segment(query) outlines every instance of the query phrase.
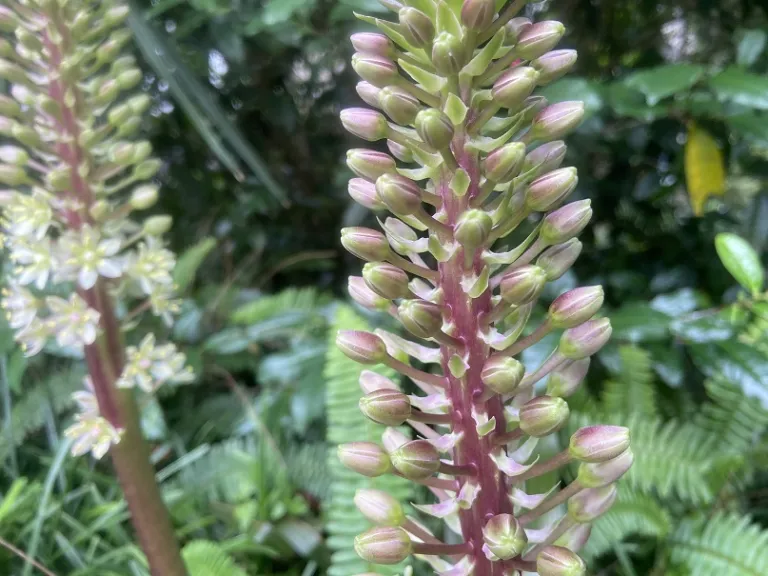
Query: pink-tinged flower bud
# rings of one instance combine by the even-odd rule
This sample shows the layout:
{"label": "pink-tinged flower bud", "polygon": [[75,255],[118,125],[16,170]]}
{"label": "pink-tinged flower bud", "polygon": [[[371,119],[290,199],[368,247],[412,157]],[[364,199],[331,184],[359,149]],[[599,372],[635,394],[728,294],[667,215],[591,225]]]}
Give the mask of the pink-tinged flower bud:
{"label": "pink-tinged flower bud", "polygon": [[361,227],[348,227],[341,230],[341,242],[345,249],[362,260],[371,261],[384,261],[391,254],[389,244],[385,236],[380,232],[372,229]]}
{"label": "pink-tinged flower bud", "polygon": [[570,290],[557,297],[550,306],[548,312],[548,319],[554,328],[571,328],[577,326],[590,319],[602,306],[604,299],[604,292],[602,286],[588,286]]}
{"label": "pink-tinged flower bud", "polygon": [[369,442],[354,442],[339,445],[337,451],[338,457],[341,463],[347,468],[367,477],[376,477],[388,473],[392,467],[389,457],[379,445]]}
{"label": "pink-tinged flower bud", "polygon": [[440,466],[440,458],[439,453],[435,447],[429,442],[425,440],[414,440],[404,444],[390,453],[390,459],[395,469],[406,478],[414,480],[427,478],[437,472]]}
{"label": "pink-tinged flower bud", "polygon": [[494,101],[506,108],[513,109],[517,109],[533,91],[536,86],[539,73],[534,69],[530,67],[518,67],[510,70],[502,75],[494,84],[492,90],[492,94]]}
{"label": "pink-tinged flower bud", "polygon": [[388,123],[382,114],[376,111],[364,108],[351,108],[343,110],[340,114],[340,119],[345,129],[352,134],[362,139],[369,141],[377,141],[386,138],[388,133]]}
{"label": "pink-tinged flower bud", "polygon": [[413,124],[417,115],[422,109],[421,102],[414,96],[403,89],[396,86],[389,86],[382,89],[379,95],[379,100],[381,107],[390,118],[398,124],[405,126]]}
{"label": "pink-tinged flower bud", "polygon": [[545,54],[531,62],[531,66],[539,72],[538,85],[546,85],[560,78],[570,71],[577,60],[577,52],[574,50],[556,50]]}
{"label": "pink-tinged flower bud", "polygon": [[626,427],[606,425],[584,427],[578,430],[571,436],[569,444],[569,451],[572,457],[583,462],[596,463],[608,461],[619,456],[630,447],[630,431]]}
{"label": "pink-tinged flower bud", "polygon": [[363,364],[376,364],[382,362],[388,356],[385,344],[378,336],[370,332],[349,330],[340,330],[337,334],[336,343],[339,349],[349,358]]}
{"label": "pink-tinged flower bud", "polygon": [[526,265],[509,272],[502,277],[500,288],[501,295],[503,299],[511,304],[518,305],[522,305],[532,302],[537,299],[543,289],[546,282],[546,275],[544,270],[534,265]]}
{"label": "pink-tinged flower bud", "polygon": [[404,298],[410,295],[410,291],[408,285],[409,279],[407,274],[399,268],[391,264],[382,262],[369,262],[363,268],[363,277],[369,288],[382,297],[389,299]]}
{"label": "pink-tinged flower bud", "polygon": [[464,47],[462,41],[455,36],[447,32],[441,32],[435,39],[432,48],[432,62],[436,69],[439,73],[447,76],[457,74],[464,65]]}
{"label": "pink-tinged flower bud", "polygon": [[367,394],[379,390],[399,390],[399,387],[390,379],[376,372],[369,370],[363,370],[360,375],[359,382],[361,389]]}
{"label": "pink-tinged flower bud", "polygon": [[0,6],[0,30],[10,33],[14,32],[20,25],[18,18],[13,10],[5,6]]}
{"label": "pink-tinged flower bud", "polygon": [[361,81],[356,86],[356,90],[361,99],[367,104],[375,108],[382,108],[380,101],[380,93],[382,89],[378,88],[367,82]]}
{"label": "pink-tinged flower bud", "polygon": [[611,337],[612,329],[609,318],[601,318],[587,321],[580,325],[565,331],[561,337],[558,349],[559,353],[566,358],[574,360],[578,360],[592,355],[599,351],[607,342]]}
{"label": "pink-tinged flower bud", "polygon": [[512,18],[505,26],[506,32],[504,43],[505,46],[512,46],[516,44],[524,32],[531,28],[533,24],[528,18],[520,17]]}
{"label": "pink-tinged flower bud", "polygon": [[400,527],[378,527],[367,531],[355,537],[354,546],[356,553],[364,560],[371,563],[388,565],[397,564],[405,560],[412,552],[412,544],[408,533]]}
{"label": "pink-tinged flower bud", "polygon": [[352,58],[352,66],[356,73],[364,80],[376,87],[381,88],[385,87],[393,83],[399,76],[398,70],[395,64],[389,59],[378,55],[361,53],[355,53]]}
{"label": "pink-tinged flower bud", "polygon": [[526,173],[532,170],[534,177],[547,173],[560,167],[565,157],[567,148],[565,144],[562,140],[556,140],[539,146],[527,154],[523,165],[522,172]]}
{"label": "pink-tinged flower bud", "polygon": [[568,204],[546,216],[542,224],[540,232],[540,238],[549,245],[554,245],[563,243],[576,236],[582,232],[589,222],[592,216],[591,201],[587,199]]}
{"label": "pink-tinged flower bud", "polygon": [[461,12],[461,19],[463,24],[469,29],[479,31],[485,30],[492,22],[496,11],[495,4],[495,0],[464,0]]}
{"label": "pink-tinged flower bud", "polygon": [[536,566],[539,576],[583,576],[586,572],[586,566],[583,560],[576,554],[567,548],[550,545],[541,550],[536,559]]}
{"label": "pink-tinged flower bud", "polygon": [[367,285],[362,277],[354,276],[350,276],[348,280],[348,292],[351,298],[361,306],[367,309],[374,310],[386,310],[390,305],[390,301],[373,292]]}
{"label": "pink-tinged flower bud", "polygon": [[569,133],[580,124],[584,116],[584,103],[580,101],[567,101],[553,104],[538,113],[533,123],[532,130],[532,135],[534,139],[541,140],[551,140],[558,139]]}
{"label": "pink-tinged flower bud", "polygon": [[525,372],[525,368],[523,364],[517,360],[508,356],[496,355],[490,357],[485,363],[481,372],[481,379],[484,385],[497,394],[506,395],[513,393],[517,388],[522,380]]}
{"label": "pink-tinged flower bud", "polygon": [[442,326],[442,311],[440,306],[431,302],[419,299],[413,299],[409,300],[405,300],[398,306],[398,317],[406,329],[415,336],[426,339],[434,336],[439,333]]}
{"label": "pink-tinged flower bud", "polygon": [[359,406],[362,413],[371,420],[379,424],[390,426],[401,426],[411,415],[411,405],[407,396],[401,392],[396,390],[379,390],[362,397],[359,401]]}
{"label": "pink-tinged flower bud", "polygon": [[393,427],[387,427],[382,434],[382,443],[385,451],[390,455],[400,447],[411,441],[411,438],[405,434],[400,429]]}
{"label": "pink-tinged flower bud", "polygon": [[361,488],[356,491],[354,498],[354,502],[359,511],[369,520],[375,524],[381,526],[401,526],[405,520],[405,514],[401,504],[394,498],[384,491],[372,489],[367,489]]}
{"label": "pink-tinged flower bud", "polygon": [[414,161],[413,154],[409,148],[399,143],[395,142],[391,140],[387,140],[387,146],[390,152],[399,160],[403,162],[410,163]]}
{"label": "pink-tinged flower bud", "polygon": [[347,152],[346,160],[348,167],[358,176],[369,180],[373,182],[381,175],[387,173],[394,173],[396,170],[396,164],[393,158],[386,154],[377,151],[365,149],[352,149]]}
{"label": "pink-tinged flower bud", "polygon": [[516,45],[515,50],[518,56],[525,60],[534,60],[555,47],[565,33],[565,28],[562,23],[554,21],[542,21],[534,24],[522,33]]}
{"label": "pink-tinged flower bud", "polygon": [[526,193],[526,204],[530,210],[543,212],[549,210],[564,200],[575,188],[578,182],[577,171],[573,166],[552,171],[539,177],[531,183]]}
{"label": "pink-tinged flower bud", "polygon": [[576,391],[588,372],[590,364],[590,358],[586,358],[572,362],[561,368],[557,369],[551,373],[547,385],[546,394],[550,396],[555,396],[563,398],[569,397]]}
{"label": "pink-tinged flower bud", "polygon": [[351,198],[360,205],[372,210],[382,210],[387,207],[380,199],[373,183],[361,178],[352,178],[348,184],[348,192]]}
{"label": "pink-tinged flower bud", "polygon": [[535,263],[546,271],[547,281],[552,281],[561,277],[566,271],[570,269],[582,251],[582,244],[578,239],[574,238],[567,242],[550,247],[541,254]]}
{"label": "pink-tinged flower bud", "polygon": [[584,490],[571,497],[567,502],[568,514],[575,522],[582,523],[592,522],[604,514],[611,508],[617,497],[617,489],[615,484],[600,488],[592,488]]}
{"label": "pink-tinged flower bud", "polygon": [[372,54],[387,57],[391,57],[394,51],[394,45],[390,39],[383,34],[375,33],[356,33],[351,35],[350,40],[356,52]]}
{"label": "pink-tinged flower bud", "polygon": [[483,540],[489,551],[502,560],[507,560],[515,557],[521,554],[525,548],[528,541],[524,530],[515,517],[510,514],[498,514],[489,519],[483,529]]}
{"label": "pink-tinged flower bud", "polygon": [[454,228],[454,237],[466,250],[474,250],[483,245],[489,237],[493,224],[491,216],[483,210],[477,209],[472,209],[464,212],[460,217]]}
{"label": "pink-tinged flower bud", "polygon": [[400,215],[410,215],[419,212],[422,208],[421,194],[422,192],[419,186],[411,180],[403,176],[396,174],[384,174],[377,179],[375,186],[379,197],[388,208],[394,213]]}
{"label": "pink-tinged flower bud", "polygon": [[580,464],[577,475],[577,479],[581,485],[587,488],[597,488],[606,486],[615,482],[621,478],[631,467],[634,461],[634,456],[630,447],[621,454],[608,461],[596,463],[584,463]]}
{"label": "pink-tinged flower bud", "polygon": [[586,524],[577,524],[568,530],[559,538],[555,542],[555,544],[576,552],[584,548],[590,537],[592,528],[591,524],[584,523]]}
{"label": "pink-tinged flower bud", "polygon": [[417,48],[427,48],[431,43],[435,34],[435,28],[430,18],[418,9],[411,7],[403,7],[398,13],[401,32],[405,38],[407,42]]}
{"label": "pink-tinged flower bud", "polygon": [[506,183],[512,180],[520,171],[522,166],[526,148],[524,143],[519,142],[509,143],[490,153],[482,162],[482,170],[488,180],[497,183]]}
{"label": "pink-tinged flower bud", "polygon": [[454,135],[454,129],[451,121],[446,114],[435,108],[421,110],[416,117],[415,122],[416,130],[423,141],[434,148],[439,150],[448,147]]}
{"label": "pink-tinged flower bud", "polygon": [[560,397],[538,396],[527,402],[520,410],[520,427],[528,436],[541,437],[546,436],[562,428],[568,420],[570,412],[567,402]]}

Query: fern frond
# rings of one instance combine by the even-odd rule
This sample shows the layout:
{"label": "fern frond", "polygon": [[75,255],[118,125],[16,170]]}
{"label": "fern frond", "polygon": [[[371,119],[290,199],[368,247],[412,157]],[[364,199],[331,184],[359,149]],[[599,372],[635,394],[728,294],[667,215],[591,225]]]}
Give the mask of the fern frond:
{"label": "fern frond", "polygon": [[608,413],[622,413],[627,414],[635,412],[653,417],[657,412],[651,357],[647,351],[634,346],[622,346],[619,351],[621,362],[621,370],[617,379],[606,382],[602,395],[602,402],[604,410]]}
{"label": "fern frond", "polygon": [[239,567],[220,545],[213,542],[201,540],[194,540],[183,547],[182,555],[189,572],[189,576],[247,576],[246,572]]}
{"label": "fern frond", "polygon": [[308,312],[316,309],[324,303],[325,298],[314,288],[308,287],[306,288],[290,288],[275,294],[263,296],[251,302],[245,304],[233,311],[230,317],[230,322],[239,325],[254,325],[287,312]]}
{"label": "fern frond", "polygon": [[311,494],[319,499],[324,500],[329,497],[331,482],[327,461],[328,457],[328,452],[326,444],[314,443],[312,444],[295,445],[286,450],[285,457],[291,482],[294,486]]}

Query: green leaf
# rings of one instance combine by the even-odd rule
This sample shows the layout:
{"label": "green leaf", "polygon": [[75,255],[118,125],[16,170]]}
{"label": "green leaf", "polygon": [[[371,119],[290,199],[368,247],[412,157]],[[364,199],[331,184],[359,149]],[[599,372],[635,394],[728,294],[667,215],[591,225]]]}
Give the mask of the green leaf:
{"label": "green leaf", "polygon": [[695,84],[705,74],[702,66],[687,64],[669,64],[631,74],[624,82],[626,85],[639,91],[645,95],[647,103],[652,106],[656,104],[662,99],[687,90]]}
{"label": "green leaf", "polygon": [[648,106],[644,97],[640,92],[629,87],[620,82],[609,85],[608,92],[608,99],[615,113],[621,116],[625,116],[645,122],[650,122],[661,116],[666,115],[666,108],[662,106]]}
{"label": "green leaf", "polygon": [[613,339],[624,340],[635,343],[665,340],[669,335],[669,325],[671,320],[669,316],[656,310],[646,303],[631,303],[609,314],[613,330]]}
{"label": "green leaf", "polygon": [[216,239],[209,237],[204,239],[185,251],[179,258],[174,269],[173,274],[174,282],[180,294],[190,287],[200,266],[208,255],[216,247]]}
{"label": "green leaf", "polygon": [[312,0],[270,0],[263,6],[262,17],[263,21],[266,26],[272,26],[286,22],[298,12],[305,12],[310,10],[315,2]]}
{"label": "green leaf", "polygon": [[735,329],[729,317],[729,311],[724,311],[717,314],[713,314],[693,319],[677,319],[672,322],[670,327],[674,335],[686,341],[700,343],[724,340],[734,337]]}
{"label": "green leaf", "polygon": [[729,117],[726,120],[731,129],[739,135],[752,142],[766,146],[768,143],[768,115],[764,114],[760,115],[752,113],[748,113]]}
{"label": "green leaf", "polygon": [[764,30],[756,29],[744,31],[737,46],[737,63],[743,67],[748,67],[755,63],[765,48],[768,35]]}
{"label": "green leaf", "polygon": [[736,279],[739,284],[754,295],[758,293],[763,289],[764,281],[764,271],[759,256],[747,241],[733,233],[719,233],[715,239],[715,247],[721,261],[730,274]]}
{"label": "green leaf", "polygon": [[710,80],[709,84],[719,99],[763,110],[768,110],[768,77],[748,73],[737,67],[731,66]]}
{"label": "green leaf", "polygon": [[182,554],[185,563],[189,571],[189,576],[247,576],[245,572],[235,564],[233,560],[218,543],[200,540],[195,540],[185,545]]}
{"label": "green leaf", "polygon": [[603,106],[603,97],[599,85],[595,82],[582,78],[566,78],[557,81],[547,86],[540,91],[541,95],[545,96],[550,103],[575,100],[580,100],[584,102],[586,115],[590,116],[600,111]]}

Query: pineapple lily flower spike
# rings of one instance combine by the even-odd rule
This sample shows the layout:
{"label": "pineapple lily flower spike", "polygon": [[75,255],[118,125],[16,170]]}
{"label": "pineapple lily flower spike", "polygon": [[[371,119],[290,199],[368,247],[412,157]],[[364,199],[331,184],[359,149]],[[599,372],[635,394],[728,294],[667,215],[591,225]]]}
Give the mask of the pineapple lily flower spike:
{"label": "pineapple lily flower spike", "polygon": [[[365,228],[343,228],[341,242],[348,251],[366,261],[361,277],[350,277],[350,295],[362,306],[387,312],[399,319],[411,339],[384,332],[339,332],[336,343],[347,356],[363,364],[383,363],[410,379],[424,394],[407,396],[390,381],[363,371],[361,411],[386,428],[381,443],[351,443],[338,447],[342,464],[367,477],[393,473],[429,487],[438,502],[416,507],[423,512],[441,518],[461,537],[462,543],[445,543],[404,514],[398,503],[383,493],[368,490],[355,499],[360,511],[377,526],[355,538],[356,553],[373,564],[397,564],[413,554],[430,563],[436,573],[457,576],[507,575],[532,572],[545,576],[584,575],[585,565],[576,553],[588,537],[590,523],[606,511],[616,498],[616,482],[633,464],[627,428],[598,425],[577,430],[566,449],[548,460],[530,461],[538,440],[563,428],[569,416],[567,400],[586,375],[590,359],[611,337],[610,320],[595,317],[604,300],[601,286],[575,288],[556,298],[540,326],[525,331],[530,314],[546,283],[562,276],[576,260],[582,247],[577,237],[591,219],[590,201],[564,202],[577,184],[576,168],[562,166],[566,148],[561,138],[577,127],[584,114],[583,102],[549,103],[534,90],[564,75],[577,59],[573,50],[553,50],[565,31],[562,23],[550,21],[534,23],[518,15],[526,1],[468,0],[381,0],[396,16],[396,23],[360,16],[384,33],[353,34],[353,67],[362,79],[357,92],[370,107],[342,110],[341,120],[348,132],[368,141],[385,141],[390,154],[369,149],[350,149],[346,162],[357,177],[348,184],[352,199],[373,210],[393,213],[379,218],[384,232]],[[525,481],[579,462],[578,478],[557,492],[528,494]],[[541,366],[524,366],[517,357],[552,331],[561,331],[559,345]],[[531,218],[540,221],[531,234],[515,249],[494,252],[494,245]],[[394,427],[409,423],[419,437],[411,441]],[[412,366],[407,357],[437,369],[429,371]],[[566,513],[552,521],[550,512],[563,505]],[[548,376],[546,391],[536,385]]]}

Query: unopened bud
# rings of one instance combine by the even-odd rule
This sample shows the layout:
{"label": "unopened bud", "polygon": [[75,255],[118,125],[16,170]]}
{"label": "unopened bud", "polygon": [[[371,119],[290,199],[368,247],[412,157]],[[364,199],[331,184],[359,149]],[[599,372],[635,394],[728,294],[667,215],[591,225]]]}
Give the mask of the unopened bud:
{"label": "unopened bud", "polygon": [[29,183],[29,179],[26,172],[23,167],[15,165],[4,164],[0,164],[0,183],[13,187]]}
{"label": "unopened bud", "polygon": [[431,302],[419,299],[413,299],[409,300],[405,300],[398,306],[398,317],[406,329],[414,335],[420,338],[430,338],[438,334],[442,326],[442,311],[440,306]]}
{"label": "unopened bud", "polygon": [[0,59],[0,78],[14,84],[29,85],[30,81],[26,72],[19,66],[5,59]]}
{"label": "unopened bud", "polygon": [[590,361],[589,357],[580,360],[574,361],[561,368],[557,369],[550,374],[546,390],[546,395],[564,398],[570,397],[576,391],[588,372]]}
{"label": "unopened bud", "polygon": [[528,436],[539,437],[546,436],[562,428],[567,421],[570,413],[567,402],[561,398],[546,396],[538,396],[527,402],[520,410],[520,427]]}
{"label": "unopened bud", "polygon": [[489,519],[483,529],[483,540],[489,551],[502,560],[508,560],[521,554],[525,548],[528,541],[524,530],[515,517],[510,514],[498,514]]}
{"label": "unopened bud", "polygon": [[114,107],[110,110],[107,117],[110,125],[116,127],[122,124],[135,114],[127,104],[122,104]]}
{"label": "unopened bud", "polygon": [[50,170],[46,176],[46,181],[51,188],[57,191],[63,191],[71,188],[72,182],[71,180],[72,176],[72,172],[70,166],[60,166],[51,170]]}
{"label": "unopened bud", "polygon": [[382,88],[394,82],[399,75],[396,65],[389,59],[384,57],[372,54],[355,53],[352,58],[352,66],[356,73],[364,80],[376,87]]}
{"label": "unopened bud", "polygon": [[364,53],[373,54],[386,57],[391,57],[394,51],[394,46],[391,40],[382,34],[376,33],[357,33],[351,35],[350,39],[353,46],[357,52]]}
{"label": "unopened bud", "polygon": [[423,141],[435,149],[440,150],[449,146],[454,134],[453,124],[446,114],[436,108],[421,110],[416,117],[415,122],[416,130]]}
{"label": "unopened bud", "polygon": [[411,415],[411,405],[407,396],[401,392],[396,390],[379,390],[362,397],[359,401],[359,407],[362,413],[371,420],[379,424],[387,426],[401,426]]}
{"label": "unopened bud", "polygon": [[429,17],[418,9],[411,7],[403,7],[398,14],[401,31],[407,42],[417,48],[426,48],[431,44],[434,37],[435,31],[434,25]]}
{"label": "unopened bud", "polygon": [[505,26],[506,31],[504,45],[508,46],[512,46],[516,44],[524,32],[531,28],[533,24],[530,19],[523,17],[517,17],[510,20]]}
{"label": "unopened bud", "polygon": [[571,203],[558,209],[545,217],[540,232],[540,238],[548,245],[561,244],[575,237],[583,231],[589,222],[592,216],[591,201],[588,199]]}
{"label": "unopened bud", "polygon": [[386,173],[394,173],[396,169],[396,163],[389,155],[377,151],[365,149],[352,149],[347,152],[346,161],[349,168],[357,175],[370,181],[375,182],[378,177]]}
{"label": "unopened bud", "polygon": [[563,547],[550,545],[541,550],[536,559],[536,569],[539,576],[583,576],[586,572],[586,566],[583,560],[576,554],[567,548]]}
{"label": "unopened bud", "polygon": [[352,178],[348,184],[348,192],[351,198],[360,205],[372,210],[382,210],[386,207],[379,197],[374,184],[362,178]]}
{"label": "unopened bud", "polygon": [[580,101],[567,101],[553,104],[538,113],[533,123],[532,129],[532,138],[540,140],[551,140],[558,139],[567,134],[577,127],[584,117],[584,103]]}
{"label": "unopened bud", "polygon": [[362,81],[356,84],[356,90],[361,99],[367,104],[375,108],[381,109],[381,104],[379,99],[380,89],[365,81]]}
{"label": "unopened bud", "polygon": [[526,157],[523,165],[522,172],[526,173],[530,171],[533,173],[533,177],[537,177],[560,167],[565,157],[567,147],[564,142],[560,140],[550,142],[545,143],[532,150]]}
{"label": "unopened bud", "polygon": [[513,142],[505,145],[492,152],[483,160],[482,165],[483,172],[488,180],[497,183],[506,183],[511,181],[520,172],[526,148],[524,143],[518,142]]}
{"label": "unopened bud", "polygon": [[369,520],[375,524],[381,526],[401,526],[405,520],[405,514],[401,504],[394,498],[384,491],[372,489],[361,488],[356,491],[354,498],[354,502],[359,511]]}
{"label": "unopened bud", "polygon": [[421,102],[414,96],[400,87],[394,86],[389,86],[382,89],[379,95],[379,100],[381,107],[390,118],[398,124],[405,126],[410,125],[414,123],[417,115],[422,109]]}
{"label": "unopened bud", "polygon": [[39,52],[43,49],[43,44],[36,34],[34,34],[25,28],[24,27],[20,27],[15,30],[16,37],[19,44],[28,50],[35,52]]}
{"label": "unopened bud", "polygon": [[148,110],[151,103],[151,100],[149,96],[143,94],[136,96],[132,97],[125,102],[129,109],[136,115],[141,115]]}
{"label": "unopened bud", "polygon": [[555,544],[576,552],[584,548],[590,537],[592,528],[591,524],[584,523],[582,524],[577,524],[568,530],[559,538],[555,542]]}
{"label": "unopened bud", "polygon": [[548,312],[548,319],[554,328],[572,328],[590,319],[602,306],[604,299],[604,292],[602,286],[589,286],[576,288],[568,291],[556,298],[550,306]]}
{"label": "unopened bud", "polygon": [[128,70],[136,68],[136,62],[135,58],[131,55],[127,55],[117,58],[110,66],[110,71],[113,73],[119,73]]}
{"label": "unopened bud", "polygon": [[8,117],[15,117],[20,116],[22,111],[19,103],[12,98],[7,96],[3,94],[0,94],[0,115]]}
{"label": "unopened bud", "polygon": [[560,78],[570,71],[577,60],[577,52],[574,50],[556,50],[545,54],[531,62],[531,66],[539,72],[538,85],[546,85]]}
{"label": "unopened bud", "polygon": [[585,462],[579,465],[577,479],[580,484],[587,488],[597,488],[606,486],[615,482],[621,478],[631,467],[634,461],[634,457],[630,447],[621,454],[608,461],[596,463],[589,463]]}
{"label": "unopened bud", "polygon": [[139,84],[144,76],[138,68],[131,69],[120,72],[115,79],[121,90],[130,90]]}
{"label": "unopened bud", "polygon": [[577,171],[573,166],[552,171],[539,177],[531,183],[526,193],[526,204],[529,209],[542,212],[549,210],[560,203],[563,200],[574,190],[578,182]]}
{"label": "unopened bud", "polygon": [[400,429],[393,427],[387,427],[381,436],[384,449],[388,454],[391,454],[402,446],[411,441],[411,438],[405,434]]}
{"label": "unopened bud", "polygon": [[561,337],[558,348],[558,352],[566,358],[576,360],[584,358],[592,355],[599,351],[607,342],[611,335],[612,330],[609,318],[601,318],[587,321],[580,325],[565,331]]}
{"label": "unopened bud", "polygon": [[501,296],[505,301],[515,305],[522,305],[532,302],[537,299],[543,289],[546,282],[546,275],[543,269],[534,265],[526,265],[509,272],[502,277],[500,288]]}
{"label": "unopened bud", "polygon": [[356,136],[368,141],[376,141],[386,138],[388,131],[388,125],[386,120],[382,114],[376,111],[364,108],[350,108],[343,110],[340,114],[340,118],[343,125],[346,130]]}
{"label": "unopened bud", "polygon": [[367,309],[374,310],[386,310],[390,305],[390,301],[373,292],[367,285],[362,277],[356,276],[350,276],[348,280],[348,292],[351,298],[361,306]]}
{"label": "unopened bud", "polygon": [[19,147],[10,145],[0,145],[0,162],[1,162],[17,166],[25,166],[29,160],[29,155],[25,150]]}
{"label": "unopened bud", "polygon": [[523,32],[520,36],[515,48],[516,54],[521,58],[527,60],[533,60],[541,56],[555,47],[565,33],[565,28],[562,23],[554,21],[542,21],[534,24]]}
{"label": "unopened bud", "polygon": [[138,132],[141,127],[141,116],[133,116],[117,127],[116,136],[120,138],[125,137],[132,136]]}
{"label": "unopened bud", "polygon": [[502,106],[513,110],[518,108],[533,91],[536,86],[539,73],[534,69],[530,67],[518,67],[510,70],[502,75],[494,84],[492,90],[493,99]]}
{"label": "unopened bud", "polygon": [[401,269],[391,264],[383,262],[369,262],[363,268],[363,277],[367,285],[376,293],[385,298],[389,299],[404,298],[410,295],[410,291],[408,286],[409,280],[408,275]]}
{"label": "unopened bud", "polygon": [[348,227],[341,230],[341,242],[345,249],[362,260],[371,261],[385,261],[391,252],[389,244],[385,236],[380,232],[372,229],[360,227]]}
{"label": "unopened bud", "polygon": [[429,442],[425,440],[414,440],[404,444],[389,454],[392,464],[397,471],[405,477],[409,479],[415,480],[427,478],[437,472],[440,466],[440,458],[439,453],[435,447]]}
{"label": "unopened bud", "polygon": [[158,215],[149,217],[144,223],[143,228],[144,233],[151,236],[161,236],[170,230],[172,225],[172,217],[168,215]]}
{"label": "unopened bud", "polygon": [[341,330],[337,332],[336,345],[346,356],[355,361],[362,364],[376,364],[381,362],[386,359],[388,355],[384,342],[376,335],[370,332],[350,330]]}
{"label": "unopened bud", "polygon": [[387,473],[391,470],[391,463],[389,457],[379,445],[369,442],[351,442],[353,443],[340,444],[337,449],[337,454],[340,462],[347,468],[364,476],[371,477],[377,477]]}
{"label": "unopened bud", "polygon": [[4,32],[12,33],[21,25],[14,11],[9,7],[0,5],[0,30]]}
{"label": "unopened bud", "polygon": [[110,147],[108,156],[109,160],[123,166],[129,165],[133,163],[133,161],[135,150],[135,146],[133,143],[125,142],[120,142]]}
{"label": "unopened bud", "polygon": [[503,395],[511,394],[516,390],[523,378],[525,371],[524,365],[520,362],[512,357],[499,355],[493,355],[485,363],[481,372],[481,379],[484,385],[495,393]]}
{"label": "unopened bud", "polygon": [[628,428],[619,426],[604,425],[586,427],[579,429],[571,436],[569,444],[569,451],[572,457],[580,461],[594,463],[604,462],[617,457],[630,447],[630,433]]}
{"label": "unopened bud", "polygon": [[432,62],[438,72],[444,75],[453,75],[458,73],[464,65],[464,46],[461,39],[447,32],[441,32],[435,39],[432,49]]}
{"label": "unopened bud", "polygon": [[459,219],[454,228],[454,237],[466,250],[474,250],[483,245],[489,237],[493,224],[491,216],[483,210],[477,209],[472,209],[464,212]]}
{"label": "unopened bud", "polygon": [[11,130],[11,136],[20,143],[30,148],[39,149],[43,142],[36,130],[17,122],[12,125]]}
{"label": "unopened bud", "polygon": [[567,503],[568,513],[571,519],[579,523],[583,523],[592,522],[604,514],[611,508],[617,497],[617,489],[615,483],[611,485],[599,488],[591,488],[583,490],[570,498]]}
{"label": "unopened bud", "polygon": [[157,202],[158,196],[158,186],[148,184],[140,186],[133,190],[130,199],[130,205],[132,209],[142,210],[150,208]]}
{"label": "unopened bud", "polygon": [[134,167],[133,174],[134,178],[141,180],[145,180],[155,176],[160,169],[162,165],[161,161],[157,159],[153,159],[151,160],[146,160],[138,164]]}
{"label": "unopened bud", "polygon": [[546,271],[547,281],[552,281],[557,279],[567,272],[578,258],[582,250],[582,244],[577,238],[573,238],[567,242],[553,246],[544,251],[539,257],[535,263]]}
{"label": "unopened bud", "polygon": [[129,6],[118,5],[110,8],[106,11],[102,17],[102,21],[107,25],[112,27],[122,23],[126,20],[129,14]]}
{"label": "unopened bud", "polygon": [[410,163],[414,161],[413,154],[409,148],[399,143],[395,142],[391,140],[387,140],[387,146],[392,155],[403,162]]}
{"label": "unopened bud", "polygon": [[463,24],[469,29],[477,31],[482,31],[490,26],[496,12],[495,4],[495,0],[464,0],[461,12],[461,19]]}
{"label": "unopened bud", "polygon": [[376,180],[376,190],[380,199],[393,213],[400,215],[409,215],[418,213],[422,210],[421,191],[420,187],[413,181],[403,176],[396,174],[384,174]]}
{"label": "unopened bud", "polygon": [[364,560],[371,563],[389,565],[401,563],[412,553],[412,544],[408,533],[400,527],[377,527],[355,537],[354,546],[356,553]]}

